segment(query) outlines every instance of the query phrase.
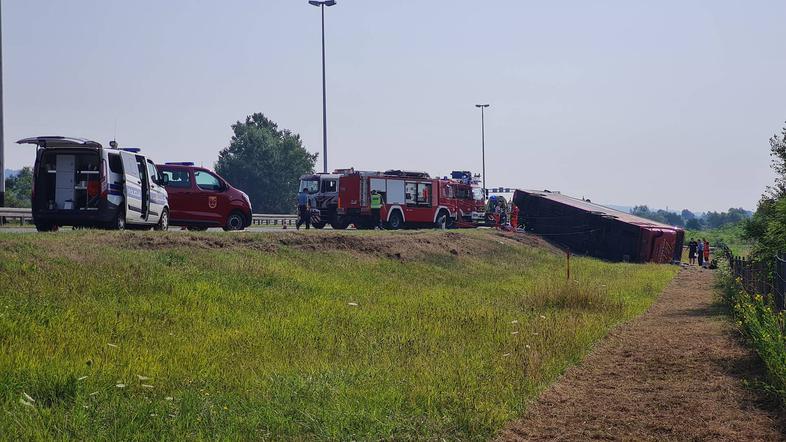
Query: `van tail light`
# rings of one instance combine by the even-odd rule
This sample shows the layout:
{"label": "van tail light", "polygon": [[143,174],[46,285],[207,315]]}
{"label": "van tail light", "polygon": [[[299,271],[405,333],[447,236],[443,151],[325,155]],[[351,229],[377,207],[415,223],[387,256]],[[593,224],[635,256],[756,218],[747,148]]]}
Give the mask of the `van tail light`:
{"label": "van tail light", "polygon": [[102,199],[107,197],[109,190],[107,167],[106,160],[102,159],[101,161],[100,176],[100,196]]}
{"label": "van tail light", "polygon": [[340,196],[340,194],[337,198],[337,207],[339,208],[343,208],[342,204],[342,200]]}

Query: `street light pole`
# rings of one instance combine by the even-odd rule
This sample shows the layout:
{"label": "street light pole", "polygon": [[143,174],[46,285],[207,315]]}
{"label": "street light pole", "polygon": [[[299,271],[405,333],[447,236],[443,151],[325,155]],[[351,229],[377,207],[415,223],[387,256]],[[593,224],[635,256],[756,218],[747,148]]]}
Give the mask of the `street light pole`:
{"label": "street light pole", "polygon": [[482,131],[482,180],[484,196],[487,197],[486,179],[485,162],[485,123],[484,114],[485,108],[489,107],[489,104],[476,104],[475,106],[481,109]]}
{"label": "street light pole", "polygon": [[322,39],[322,81],[323,103],[323,172],[328,173],[327,144],[327,128],[326,105],[326,79],[325,56],[325,14],[324,10],[326,6],[328,7],[336,5],[336,0],[327,0],[323,1],[311,0],[308,3],[314,6],[320,7],[321,11]]}
{"label": "street light pole", "polygon": [[2,2],[0,2],[0,207],[3,207],[5,203],[5,177],[4,154],[4,132],[3,128],[4,124],[3,115],[3,85],[2,78],[3,74],[2,65],[2,17],[1,12],[2,6]]}

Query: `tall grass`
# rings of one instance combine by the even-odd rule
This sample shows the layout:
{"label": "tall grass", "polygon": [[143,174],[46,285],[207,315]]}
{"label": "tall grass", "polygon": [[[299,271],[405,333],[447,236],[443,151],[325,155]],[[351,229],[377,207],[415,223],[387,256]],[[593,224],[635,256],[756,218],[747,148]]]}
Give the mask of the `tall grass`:
{"label": "tall grass", "polygon": [[730,271],[726,268],[722,268],[720,273],[719,282],[724,302],[730,309],[736,321],[737,326],[747,339],[764,363],[767,369],[770,389],[776,392],[784,403],[786,403],[786,340],[784,312],[776,313],[773,309],[772,299],[768,299],[759,294],[752,295],[745,292],[742,287],[740,280],[734,278]]}
{"label": "tall grass", "polygon": [[[489,233],[465,233],[467,241],[483,241],[482,253],[465,254],[439,253],[408,261],[336,251],[308,251],[285,247],[273,253],[240,248],[193,249],[179,246],[153,250],[123,249],[101,240],[120,234],[87,231],[42,235],[0,235],[0,434],[21,439],[381,439],[486,439],[523,411],[527,403],[572,364],[576,363],[611,327],[644,311],[677,271],[671,266],[614,264],[583,258],[572,259],[574,281],[564,282],[564,258],[544,250],[496,240]],[[127,231],[119,235],[149,235]]]}

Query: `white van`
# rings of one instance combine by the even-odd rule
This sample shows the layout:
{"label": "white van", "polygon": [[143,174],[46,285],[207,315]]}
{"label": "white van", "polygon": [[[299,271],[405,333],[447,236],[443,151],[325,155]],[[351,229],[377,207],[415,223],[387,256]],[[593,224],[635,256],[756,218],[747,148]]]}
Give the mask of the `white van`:
{"label": "white van", "polygon": [[99,227],[117,229],[131,228],[167,230],[169,222],[169,209],[167,192],[155,164],[134,148],[117,148],[115,142],[110,143],[111,148],[105,148],[98,142],[83,139],[58,136],[43,136],[18,140],[18,144],[33,144],[38,147],[33,171],[32,210],[33,220],[38,231],[52,231],[63,225],[82,227]]}

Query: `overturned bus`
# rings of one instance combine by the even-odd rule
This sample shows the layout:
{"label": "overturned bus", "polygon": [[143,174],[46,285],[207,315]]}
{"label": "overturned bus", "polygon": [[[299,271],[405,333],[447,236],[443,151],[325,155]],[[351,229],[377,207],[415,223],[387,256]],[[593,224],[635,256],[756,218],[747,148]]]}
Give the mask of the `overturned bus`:
{"label": "overturned bus", "polygon": [[668,263],[680,261],[684,239],[684,229],[664,224],[605,207],[586,200],[574,198],[556,192],[515,190],[513,202],[519,209],[519,222],[526,230],[539,235],[574,252],[613,261]]}

